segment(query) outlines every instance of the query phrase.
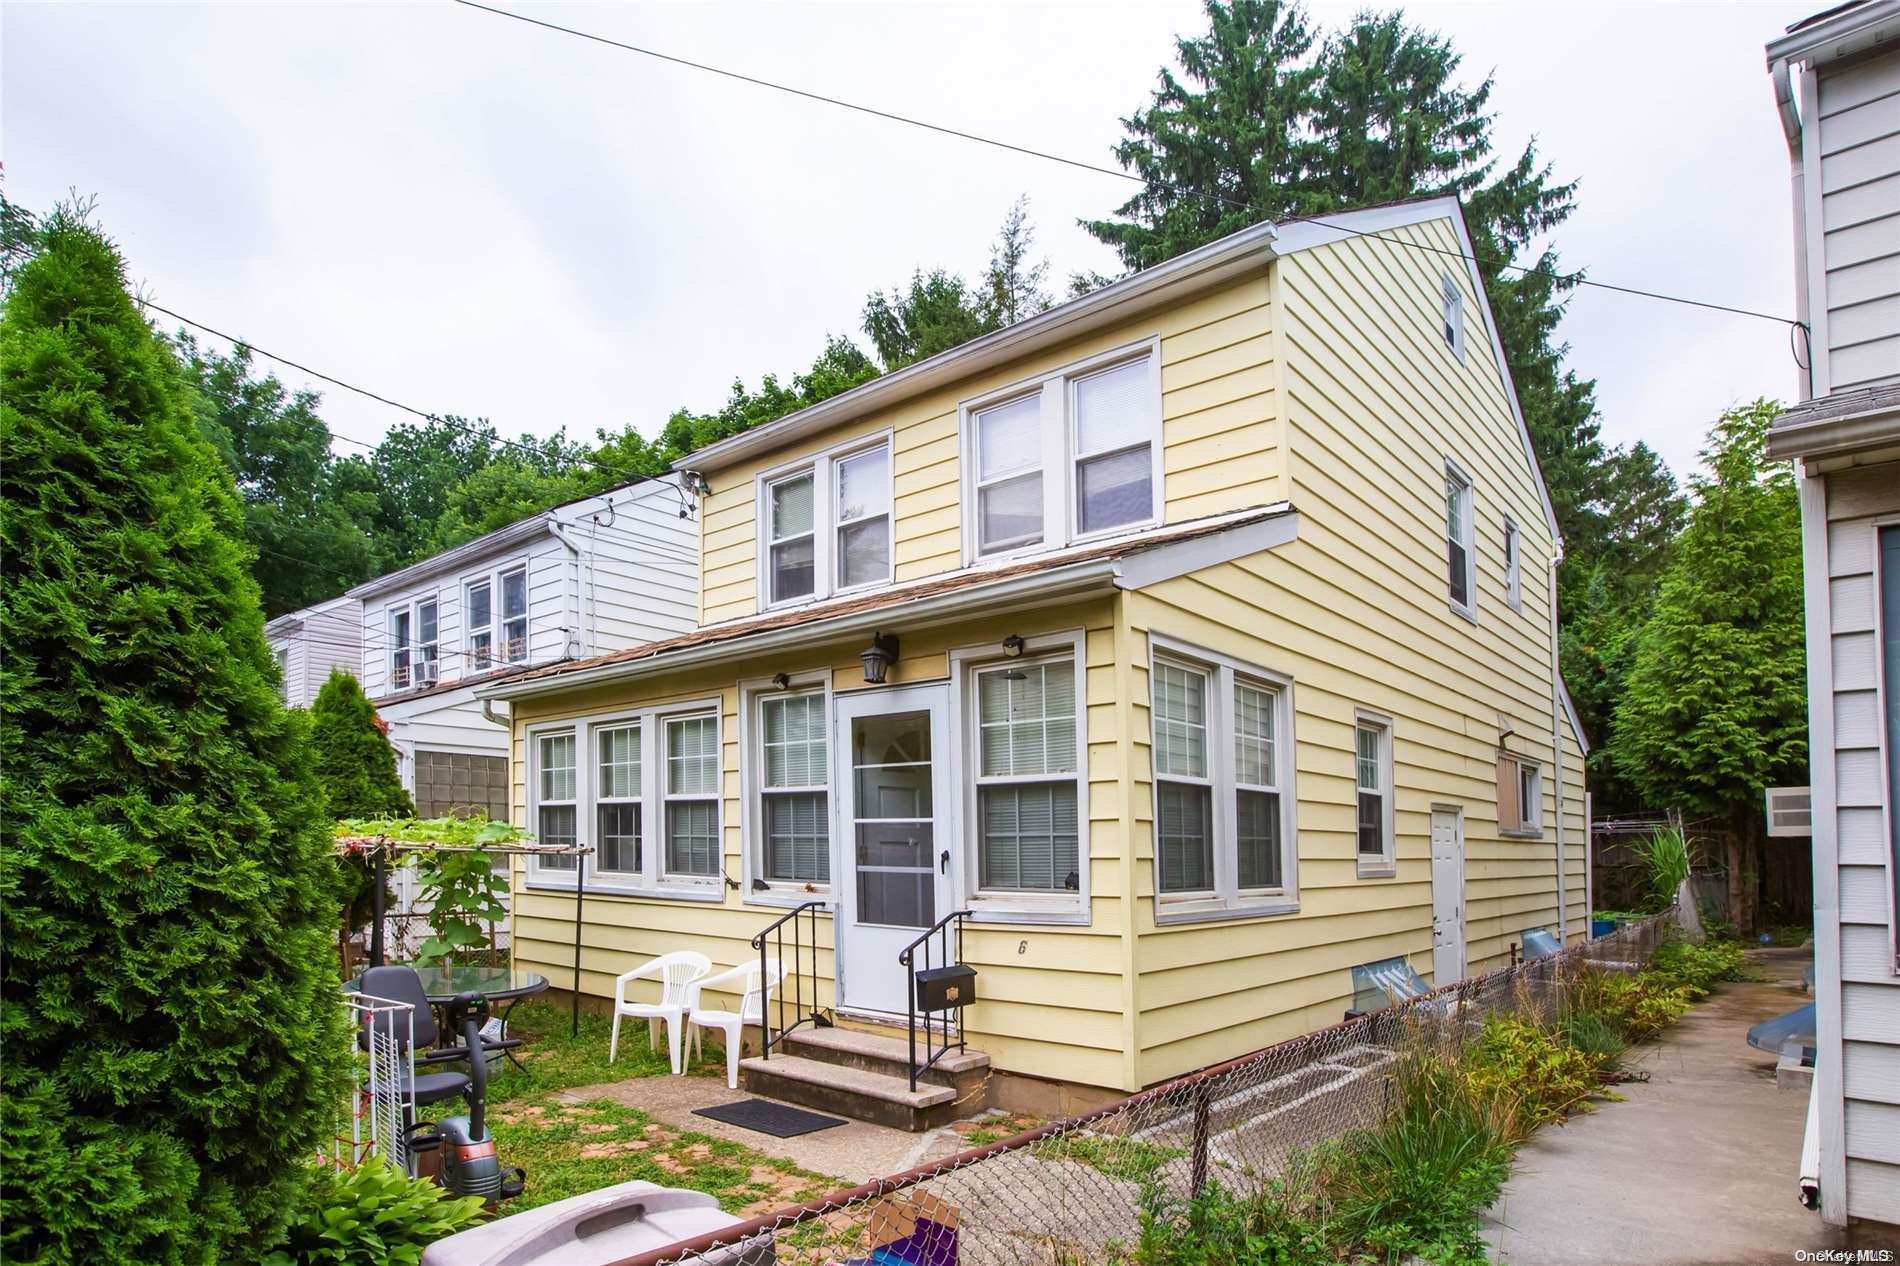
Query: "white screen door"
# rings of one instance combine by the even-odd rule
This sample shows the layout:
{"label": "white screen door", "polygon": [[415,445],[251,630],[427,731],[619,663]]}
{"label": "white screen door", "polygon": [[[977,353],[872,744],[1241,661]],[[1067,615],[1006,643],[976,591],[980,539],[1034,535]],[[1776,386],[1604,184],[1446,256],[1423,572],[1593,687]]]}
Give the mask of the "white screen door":
{"label": "white screen door", "polygon": [[1464,888],[1464,857],[1462,813],[1454,809],[1434,807],[1431,816],[1431,867],[1433,902],[1433,939],[1434,987],[1462,980],[1466,974],[1465,941],[1463,914]]}
{"label": "white screen door", "polygon": [[838,697],[834,766],[841,774],[844,834],[838,920],[841,1005],[847,1009],[902,1015],[906,1008],[907,973],[897,959],[901,950],[950,910],[954,798],[949,784],[948,687],[933,684]]}

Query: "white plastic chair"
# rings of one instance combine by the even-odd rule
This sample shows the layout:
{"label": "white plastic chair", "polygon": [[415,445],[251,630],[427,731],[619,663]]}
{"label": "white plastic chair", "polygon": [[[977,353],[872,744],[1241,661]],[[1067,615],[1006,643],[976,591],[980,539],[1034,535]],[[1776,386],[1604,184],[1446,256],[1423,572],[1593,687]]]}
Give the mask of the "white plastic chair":
{"label": "white plastic chair", "polygon": [[[622,1016],[648,1020],[650,1050],[654,1048],[658,1022],[665,1021],[667,1028],[672,1071],[676,1076],[683,1072],[682,1043],[685,1015],[697,999],[692,986],[712,971],[711,959],[695,951],[679,951],[663,955],[620,975],[616,980],[615,1007],[610,1046],[610,1064],[617,1058],[617,1046]],[[661,985],[661,1000],[657,1003],[636,1003],[627,998],[627,986],[638,979],[657,979]]]}
{"label": "white plastic chair", "polygon": [[[786,973],[779,959],[768,959],[763,964],[752,962],[719,974],[694,981],[689,987],[688,1031],[695,1049],[699,1047],[701,1029],[719,1029],[724,1036],[729,1088],[737,1089],[743,1027],[749,1023],[760,1024],[762,1033],[772,991],[782,983]],[[702,991],[739,983],[740,1008],[737,1012],[704,1008],[699,1004]]]}

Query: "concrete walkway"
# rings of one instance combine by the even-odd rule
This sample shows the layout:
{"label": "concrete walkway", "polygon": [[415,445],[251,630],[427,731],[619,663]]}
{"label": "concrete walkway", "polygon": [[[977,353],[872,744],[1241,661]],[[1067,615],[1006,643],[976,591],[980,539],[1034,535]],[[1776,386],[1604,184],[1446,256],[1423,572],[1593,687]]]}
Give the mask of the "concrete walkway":
{"label": "concrete walkway", "polygon": [[1807,1001],[1799,986],[1808,951],[1770,950],[1751,953],[1750,960],[1769,982],[1729,984],[1667,1032],[1660,1042],[1633,1050],[1628,1066],[1651,1080],[1616,1087],[1624,1099],[1540,1132],[1519,1154],[1488,1229],[1496,1260],[1509,1266],[1769,1266],[1794,1262],[1797,1250],[1878,1246],[1866,1236],[1833,1232],[1797,1201],[1796,1180],[1807,1102],[1806,1092],[1776,1087],[1773,1057],[1745,1045],[1748,1026]]}

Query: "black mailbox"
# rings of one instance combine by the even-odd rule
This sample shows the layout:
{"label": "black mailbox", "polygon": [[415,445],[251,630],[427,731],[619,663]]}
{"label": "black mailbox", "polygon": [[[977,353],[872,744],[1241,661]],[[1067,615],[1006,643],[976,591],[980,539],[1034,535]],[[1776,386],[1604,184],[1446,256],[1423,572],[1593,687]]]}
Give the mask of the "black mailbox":
{"label": "black mailbox", "polygon": [[963,1007],[975,1000],[976,970],[965,964],[954,964],[947,966],[916,971],[917,1006],[920,1011],[929,1012]]}

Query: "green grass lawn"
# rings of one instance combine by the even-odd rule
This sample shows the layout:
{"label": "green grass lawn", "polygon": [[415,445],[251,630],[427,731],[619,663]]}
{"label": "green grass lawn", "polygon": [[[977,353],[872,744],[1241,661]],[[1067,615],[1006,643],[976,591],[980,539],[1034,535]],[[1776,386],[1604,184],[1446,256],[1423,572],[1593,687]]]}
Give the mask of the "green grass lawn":
{"label": "green grass lawn", "polygon": [[[556,1002],[532,999],[519,1004],[509,1016],[509,1036],[527,1039],[516,1053],[524,1068],[505,1063],[489,1082],[490,1121],[504,1165],[524,1167],[528,1175],[525,1195],[505,1205],[504,1212],[516,1212],[635,1178],[708,1192],[730,1213],[753,1213],[820,1195],[844,1184],[732,1141],[655,1122],[641,1110],[604,1097],[570,1104],[560,1091],[670,1074],[663,1033],[659,1051],[649,1052],[646,1023],[623,1021],[619,1059],[608,1064],[611,1017],[581,1011],[578,1036],[569,1036],[569,1008]],[[724,1077],[723,1055],[716,1047],[692,1069]]]}

